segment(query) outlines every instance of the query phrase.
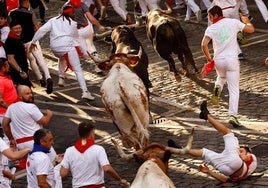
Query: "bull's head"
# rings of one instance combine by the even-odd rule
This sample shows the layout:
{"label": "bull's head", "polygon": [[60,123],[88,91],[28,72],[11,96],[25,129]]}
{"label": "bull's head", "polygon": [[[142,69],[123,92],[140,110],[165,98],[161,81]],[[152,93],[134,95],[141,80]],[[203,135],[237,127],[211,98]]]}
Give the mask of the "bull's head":
{"label": "bull's head", "polygon": [[121,158],[128,160],[135,158],[139,163],[143,163],[147,160],[152,159],[163,171],[163,172],[167,173],[168,165],[168,161],[171,156],[171,154],[186,154],[191,148],[193,140],[193,137],[194,129],[192,129],[191,133],[188,140],[187,145],[183,148],[181,149],[170,147],[155,143],[150,144],[144,148],[135,152],[130,154],[126,154],[119,145],[113,138],[112,141],[116,148]]}
{"label": "bull's head", "polygon": [[138,54],[129,54],[121,53],[113,54],[108,58],[107,58],[100,60],[96,59],[94,56],[89,54],[91,58],[92,58],[94,62],[98,64],[98,66],[101,70],[105,70],[106,71],[110,70],[112,66],[116,63],[122,63],[128,66],[132,67],[136,66],[140,59],[142,54],[142,48],[140,47]]}

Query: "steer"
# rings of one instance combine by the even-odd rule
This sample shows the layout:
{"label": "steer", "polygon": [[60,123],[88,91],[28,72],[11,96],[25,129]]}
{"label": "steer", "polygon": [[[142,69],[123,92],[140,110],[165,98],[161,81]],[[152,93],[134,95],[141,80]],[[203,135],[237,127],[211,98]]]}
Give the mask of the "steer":
{"label": "steer", "polygon": [[138,53],[140,46],[142,49],[142,53],[141,58],[139,61],[138,65],[130,69],[134,72],[140,77],[146,87],[148,94],[149,92],[149,88],[153,86],[152,85],[149,79],[148,68],[148,57],[141,44],[136,37],[133,31],[133,29],[139,24],[136,24],[132,26],[121,25],[114,27],[112,33],[111,32],[112,48],[112,53],[138,54],[136,53]]}
{"label": "steer", "polygon": [[169,62],[169,68],[171,72],[174,72],[174,75],[177,81],[181,81],[181,77],[178,70],[176,69],[174,60],[172,57],[172,53],[178,54],[177,55],[182,64],[182,72],[187,75],[192,73],[192,71],[188,70],[189,63],[194,69],[197,74],[198,70],[196,66],[190,49],[188,45],[187,39],[184,31],[180,25],[179,21],[172,17],[166,14],[171,12],[170,6],[166,11],[158,9],[150,11],[147,15],[146,20],[146,27],[147,35],[152,44],[155,51],[164,59]]}
{"label": "steer", "polygon": [[142,163],[134,180],[132,183],[131,188],[160,188],[158,187],[165,188],[175,188],[175,186],[167,175],[168,167],[168,162],[172,154],[186,154],[192,146],[194,129],[192,129],[191,133],[188,140],[186,147],[179,149],[165,146],[160,144],[154,143],[150,144],[141,150],[139,150],[131,154],[125,154],[124,152],[117,142],[113,138],[112,141],[116,148],[120,156],[121,157],[128,160],[135,158],[138,162]]}
{"label": "steer", "polygon": [[110,70],[106,78],[102,84],[101,89],[101,94],[102,100],[108,113],[112,116],[113,121],[122,137],[122,141],[125,147],[130,147],[134,146],[135,149],[139,149],[147,144],[149,137],[148,127],[149,125],[149,107],[148,96],[147,91],[142,81],[136,74],[131,71],[128,67],[137,65],[142,53],[142,49],[140,48],[138,55],[119,53],[113,55],[109,58],[101,61],[94,60],[94,57],[90,57],[97,63],[98,63],[98,67],[103,70]]}

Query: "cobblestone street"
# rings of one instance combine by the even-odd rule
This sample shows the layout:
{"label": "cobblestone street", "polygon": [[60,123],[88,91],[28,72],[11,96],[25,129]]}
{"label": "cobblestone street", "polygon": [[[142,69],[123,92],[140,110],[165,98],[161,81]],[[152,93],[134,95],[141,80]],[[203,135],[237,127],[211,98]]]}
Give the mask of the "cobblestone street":
{"label": "cobblestone street", "polygon": [[[215,71],[202,80],[196,75],[189,77],[183,77],[182,81],[178,83],[168,69],[168,63],[156,54],[147,38],[144,25],[135,30],[135,34],[142,44],[149,58],[149,75],[152,83],[150,103],[151,112],[154,119],[150,127],[151,136],[149,141],[167,144],[168,139],[172,139],[183,145],[187,141],[190,130],[194,127],[195,132],[193,148],[200,148],[205,147],[218,151],[223,150],[223,142],[222,135],[218,133],[206,122],[198,118],[200,103],[207,99],[210,113],[233,130],[241,142],[253,147],[258,159],[258,166],[256,172],[264,174],[260,177],[253,177],[238,183],[220,183],[212,178],[198,171],[198,166],[202,164],[202,160],[193,158],[189,155],[173,156],[169,163],[169,176],[177,187],[201,188],[206,187],[228,187],[251,188],[268,187],[268,88],[268,67],[264,63],[265,58],[268,57],[268,26],[263,20],[254,2],[250,2],[248,6],[254,18],[253,22],[257,28],[255,33],[246,35],[249,43],[240,47],[247,57],[241,63],[239,113],[238,118],[244,127],[235,129],[228,124],[228,91],[226,85],[222,93],[222,97],[218,106],[212,106],[210,99],[216,77]],[[139,166],[135,161],[125,161],[120,158],[111,142],[111,138],[121,139],[110,118],[106,113],[100,97],[100,86],[105,77],[94,73],[94,62],[82,59],[82,64],[89,89],[96,99],[88,103],[80,100],[80,89],[73,72],[69,72],[66,87],[62,88],[57,86],[58,79],[57,74],[58,63],[49,48],[49,40],[47,36],[40,41],[48,65],[52,74],[55,87],[53,94],[47,95],[44,88],[39,87],[34,75],[31,77],[36,84],[34,90],[36,103],[41,109],[50,108],[54,114],[52,121],[49,126],[55,137],[55,148],[58,153],[64,152],[66,148],[72,145],[77,138],[77,124],[84,119],[89,119],[96,124],[97,128],[96,134],[97,142],[106,149],[110,162],[122,177],[132,182]],[[192,51],[197,66],[200,70],[205,61],[200,45],[207,23],[205,19],[199,24],[192,17],[190,22],[183,22],[186,9],[180,9],[173,12],[173,16],[180,20],[182,26],[186,33],[189,45]],[[65,1],[51,0],[48,6],[47,19],[54,16]],[[102,25],[112,26],[121,21],[113,11],[110,4],[107,9],[108,17]],[[110,45],[102,41],[95,41],[98,51],[104,54],[110,54]],[[12,182],[12,188],[25,188],[27,183],[26,178],[24,177]],[[112,188],[119,187],[119,183],[106,176],[106,188]],[[63,188],[71,188],[71,175],[63,181]],[[128,1],[128,8],[133,5],[133,1]],[[181,66],[176,57],[177,67]]]}

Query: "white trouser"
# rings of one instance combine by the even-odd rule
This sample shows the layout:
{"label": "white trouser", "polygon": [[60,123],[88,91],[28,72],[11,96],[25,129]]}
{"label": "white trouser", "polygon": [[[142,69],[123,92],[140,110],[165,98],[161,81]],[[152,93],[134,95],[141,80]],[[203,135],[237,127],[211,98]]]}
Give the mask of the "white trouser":
{"label": "white trouser", "polygon": [[186,18],[190,18],[192,13],[192,12],[197,13],[200,9],[198,5],[196,4],[194,0],[185,0],[185,2],[187,6],[186,14]]}
{"label": "white trouser", "polygon": [[6,54],[4,49],[3,46],[0,46],[0,57],[5,58],[6,58]]}
{"label": "white trouser", "polygon": [[202,7],[201,10],[205,10],[210,8],[211,6],[211,1],[209,0],[202,0],[200,3],[200,7]]}
{"label": "white trouser", "polygon": [[89,24],[85,27],[78,29],[79,38],[78,39],[79,46],[82,51],[84,55],[88,55],[87,52],[91,53],[96,52],[96,48],[93,42],[94,32],[94,31],[93,27],[91,23],[87,23]]}
{"label": "white trouser", "polygon": [[141,10],[141,14],[142,16],[146,16],[148,12],[148,8],[149,10],[149,11],[161,8],[159,6],[160,1],[158,0],[138,0]]}
{"label": "white trouser", "polygon": [[65,71],[67,67],[67,62],[64,56],[64,54],[68,53],[67,54],[69,61],[69,62],[72,67],[74,72],[75,72],[78,82],[83,93],[88,91],[86,84],[86,83],[83,72],[81,66],[78,54],[74,46],[73,49],[68,52],[59,53],[55,52],[53,52],[55,56],[59,58],[59,77],[65,78]]}
{"label": "white trouser", "polygon": [[245,16],[249,16],[249,12],[246,1],[244,0],[240,0],[240,9],[241,13]]}
{"label": "white trouser", "polygon": [[268,22],[268,10],[266,6],[262,0],[255,0],[255,2],[258,7],[258,8],[260,11],[264,20],[266,21],[264,22]]}
{"label": "white trouser", "polygon": [[227,82],[228,89],[229,93],[229,115],[232,115],[236,117],[238,113],[239,95],[239,87],[240,69],[239,62],[238,58],[229,58],[225,57],[227,58],[215,59],[215,68],[218,76],[217,77],[215,84],[220,86],[222,90],[225,83]]}
{"label": "white trouser", "polygon": [[[45,78],[46,79],[51,78],[48,67],[47,66],[44,60],[44,59],[41,47],[39,43],[39,41],[38,41],[34,44],[36,44],[36,48],[34,48],[30,53],[28,50],[27,57],[30,63],[30,65],[33,71],[36,75],[39,80],[43,78],[43,77],[39,69],[39,68],[40,67],[44,74]],[[27,49],[31,43],[32,42],[29,42],[24,44]],[[37,66],[39,65],[39,67]]]}
{"label": "white trouser", "polygon": [[127,17],[126,17],[128,13],[126,9],[126,0],[110,0],[110,2],[113,8],[118,15],[125,21],[126,21]]}

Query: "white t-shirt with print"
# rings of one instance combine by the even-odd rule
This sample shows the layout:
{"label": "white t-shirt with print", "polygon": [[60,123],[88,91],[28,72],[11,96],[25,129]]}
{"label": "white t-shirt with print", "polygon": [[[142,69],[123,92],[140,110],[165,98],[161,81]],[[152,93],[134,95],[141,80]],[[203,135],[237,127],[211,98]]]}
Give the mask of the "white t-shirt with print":
{"label": "white t-shirt with print", "polygon": [[239,47],[237,40],[237,34],[238,32],[243,30],[245,26],[245,24],[235,19],[225,18],[224,18],[211,25],[207,28],[205,32],[205,36],[207,36],[211,38],[213,43],[214,57],[214,59],[220,58],[231,57],[237,58],[238,57]]}
{"label": "white t-shirt with print", "polygon": [[37,179],[37,175],[47,175],[47,181],[51,187],[55,187],[56,181],[55,183],[54,174],[54,167],[49,157],[46,153],[42,152],[35,152],[30,155],[28,155],[26,166],[27,174],[27,181],[28,185],[27,188],[37,188],[38,186]]}

